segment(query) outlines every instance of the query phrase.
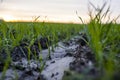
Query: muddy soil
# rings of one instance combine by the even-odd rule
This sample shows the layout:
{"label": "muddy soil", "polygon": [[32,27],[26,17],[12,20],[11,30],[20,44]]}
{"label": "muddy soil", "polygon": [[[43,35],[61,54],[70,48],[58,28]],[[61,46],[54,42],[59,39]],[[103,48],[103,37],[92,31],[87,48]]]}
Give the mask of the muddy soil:
{"label": "muddy soil", "polygon": [[[29,42],[25,41],[22,41],[19,46],[17,46],[11,51],[11,55],[10,55],[12,60],[11,61],[5,74],[4,77],[2,77],[3,73],[3,71],[5,63],[5,59],[7,59],[8,56],[3,51],[1,54],[2,60],[0,62],[0,75],[2,78],[0,79],[7,80],[14,80],[12,79],[19,80],[62,80],[63,74],[64,76],[64,71],[69,69],[69,64],[74,60],[73,55],[78,45],[76,42],[77,40],[78,42],[78,38],[73,38],[70,40],[66,42],[67,41],[61,42],[59,42],[57,47],[54,48],[54,52],[51,46],[48,50],[48,46],[47,48],[48,39],[46,38],[42,38],[37,40],[36,40],[33,45],[29,46],[30,48],[30,53],[28,49],[27,49]],[[39,49],[39,44],[41,44],[41,46],[42,50]],[[49,52],[50,50],[50,54],[49,56]],[[65,45],[68,44],[70,45]],[[3,59],[4,61],[2,61]]]}
{"label": "muddy soil", "polygon": [[[86,43],[87,39],[86,35],[83,33],[78,34],[80,35],[75,36],[68,41],[64,41],[58,42],[58,47],[57,45],[54,49],[54,51],[52,47],[48,48],[46,43],[50,43],[47,38],[41,38],[36,40],[33,45],[29,46],[30,48],[30,50],[28,50],[27,48],[28,46],[28,42],[24,41],[21,42],[19,46],[17,46],[11,51],[11,55],[10,55],[12,60],[9,65],[3,78],[2,76],[4,72],[3,73],[3,69],[5,64],[5,60],[7,57],[4,50],[0,55],[0,76],[2,80],[99,80],[99,78],[103,76],[101,76],[101,71],[96,67],[96,63],[95,56],[90,48]],[[118,70],[115,75],[114,80],[119,80],[120,78],[118,74],[120,73]],[[42,51],[40,48],[39,48],[39,44],[41,44]],[[29,55],[29,51],[30,51],[30,53]]]}
{"label": "muddy soil", "polygon": [[[96,61],[95,60],[95,56],[92,52],[90,48],[86,45],[82,46],[83,45],[79,45],[76,49],[76,51],[73,56],[74,56],[75,60],[74,61],[70,63],[70,71],[72,72],[66,71],[65,72],[65,76],[64,74],[63,80],[98,80],[98,79],[100,76],[100,72],[98,68],[96,66],[95,68]],[[74,75],[79,75],[77,76]]]}
{"label": "muddy soil", "polygon": [[[73,62],[70,63],[69,68],[70,68],[69,71],[65,71],[64,74],[63,79],[61,80],[101,80],[101,79],[104,75],[105,74],[104,70],[102,70],[96,66],[97,62],[95,59],[95,56],[93,52],[89,46],[88,46],[84,40],[80,39],[77,40],[79,41],[77,41],[79,45],[76,49],[73,55],[72,55],[74,58]],[[120,76],[117,75],[120,74],[120,70],[116,70],[114,74],[113,72],[113,77],[110,79],[108,80],[120,80]],[[85,34],[81,34],[79,35],[83,37],[81,38],[83,38],[87,41],[86,35]],[[119,57],[119,54],[117,54],[116,57],[117,58]],[[117,59],[117,62],[119,62],[120,57],[119,59]]]}

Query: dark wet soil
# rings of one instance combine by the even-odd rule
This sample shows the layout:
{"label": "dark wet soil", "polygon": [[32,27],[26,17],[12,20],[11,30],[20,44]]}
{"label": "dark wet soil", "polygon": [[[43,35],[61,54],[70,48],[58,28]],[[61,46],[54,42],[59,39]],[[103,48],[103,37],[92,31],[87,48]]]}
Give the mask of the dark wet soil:
{"label": "dark wet soil", "polygon": [[[20,45],[15,47],[11,52],[11,56],[13,61],[15,61],[19,60],[24,57],[25,58],[29,58],[27,57],[34,58],[39,55],[40,51],[41,48],[43,50],[48,48],[49,42],[47,38],[39,38],[41,39],[37,39],[33,44],[34,45],[29,46],[27,42],[24,42],[24,41],[20,43]],[[30,49],[30,50],[29,51],[29,49]],[[31,56],[28,56],[29,55]]]}
{"label": "dark wet soil", "polygon": [[[95,60],[95,56],[92,52],[90,48],[86,45],[82,46],[83,45],[79,45],[76,50],[78,50],[74,53],[73,57],[74,55],[75,60],[74,61],[70,63],[70,71],[72,71],[77,72],[75,73],[83,76],[80,78],[80,77],[77,79],[77,77],[76,76],[75,80],[93,80],[94,80],[99,77],[99,71],[95,66],[96,61]],[[72,78],[68,80],[73,80],[75,79],[73,79],[74,77],[75,74],[73,74],[70,72],[65,72],[65,76],[64,74],[65,79],[64,78],[62,79],[66,80],[71,76],[73,77],[73,78]],[[66,75],[68,78],[66,79]]]}
{"label": "dark wet soil", "polygon": [[[86,41],[88,41],[86,34],[82,33],[80,33],[78,37],[76,37],[77,39],[72,40],[65,42],[63,42],[66,47],[71,46],[73,42],[73,40],[75,44],[79,45],[75,50],[75,51],[71,49],[72,50],[66,51],[67,53],[63,56],[65,57],[69,56],[70,57],[74,57],[74,61],[69,64],[70,70],[71,71],[65,71],[64,73],[63,80],[99,80],[100,77],[102,77],[101,74],[101,72],[96,65],[95,55],[94,54],[90,48],[87,44]],[[50,44],[50,42],[46,37],[44,38],[40,38],[36,40],[35,40],[33,44],[29,46],[29,42],[26,40],[21,41],[19,45],[13,48],[12,52],[11,50],[11,55],[10,55],[14,64],[15,65],[11,65],[8,67],[13,67],[17,69],[22,71],[21,75],[19,76],[18,80],[46,80],[44,76],[40,74],[40,68],[38,67],[42,66],[37,62],[33,61],[33,64],[31,60],[30,65],[28,62],[24,62],[24,63],[29,66],[24,66],[23,63],[24,60],[22,61],[23,58],[27,59],[29,58],[31,59],[29,60],[34,59],[39,55],[42,47],[42,50],[47,49]],[[5,64],[5,61],[2,60],[5,60],[7,58],[7,54],[6,56],[4,49],[3,52],[0,53],[0,71],[1,73],[3,69]],[[114,78],[114,80],[120,80],[119,73],[120,75],[120,71],[119,70],[115,73]],[[56,73],[51,75],[51,77],[54,77],[58,75],[60,73],[58,72]],[[51,61],[50,65],[56,63],[56,61]],[[33,67],[28,68],[30,67],[32,63]],[[57,80],[57,78],[55,79]],[[18,61],[20,62],[17,62]],[[47,65],[46,66],[47,68]]]}
{"label": "dark wet soil", "polygon": [[[95,56],[90,48],[87,44],[87,42],[86,44],[87,39],[86,35],[82,33],[82,34],[79,35],[82,37],[75,42],[80,45],[77,47],[75,53],[71,56],[74,56],[75,60],[74,61],[70,63],[70,71],[76,72],[74,73],[67,71],[66,71],[64,76],[63,79],[64,80],[69,80],[67,79],[72,80],[89,80],[93,79],[91,80],[98,78],[99,76],[99,72],[97,68],[95,66],[96,62],[95,60]],[[75,77],[76,73],[78,75],[79,73],[79,77]],[[80,76],[81,74],[81,78]]]}
{"label": "dark wet soil", "polygon": [[[87,42],[86,44],[87,38],[85,34],[80,34],[82,38],[83,39],[79,39],[75,42],[80,45],[76,48],[76,49],[75,53],[69,56],[74,56],[75,60],[74,61],[70,63],[70,69],[69,71],[65,71],[64,73],[63,80],[101,80],[101,79],[104,75],[104,71],[99,69],[96,65],[97,63],[95,59],[95,55],[94,54],[90,48],[87,44]],[[112,76],[114,77],[108,80],[120,80],[120,75],[119,77],[120,71],[120,70],[116,70],[118,71],[114,71],[116,72],[112,74],[115,74]]]}
{"label": "dark wet soil", "polygon": [[[86,35],[82,33],[81,32],[77,38],[72,41],[66,42],[64,42],[64,45],[69,46],[70,46],[72,42],[73,43],[74,40],[74,43],[79,45],[76,49],[75,53],[72,49],[68,51],[67,50],[67,54],[63,56],[66,57],[66,56],[73,57],[76,59],[74,61],[70,63],[70,70],[73,71],[74,71],[80,74],[87,76],[84,80],[87,80],[88,77],[89,80],[89,77],[95,78],[95,77],[99,76],[98,69],[94,66],[95,62],[95,57],[93,53],[89,47],[86,43],[87,39]],[[40,46],[43,49],[47,49],[48,47],[47,43],[48,44],[50,44],[50,43],[47,38],[39,38],[41,39],[37,39],[33,44],[34,45],[29,46],[29,42],[26,40],[22,41],[19,46],[13,47],[15,48],[11,51],[11,55],[12,61],[14,61],[15,62],[20,61],[17,65],[19,64],[19,66],[16,66],[14,67],[20,70],[23,70],[23,72],[21,76],[20,76],[18,80],[27,80],[26,78],[30,77],[28,76],[34,76],[30,78],[33,78],[31,79],[30,80],[34,79],[32,80],[45,80],[45,79],[40,73],[38,77],[37,75],[37,78],[33,77],[36,75],[33,72],[36,70],[34,69],[28,69],[27,71],[25,70],[29,67],[23,67],[21,59],[23,58],[27,58],[27,60],[29,56],[31,58],[29,59],[34,59],[34,55],[38,56],[41,50],[40,51]],[[3,69],[4,64],[2,63],[0,63],[0,69],[1,69],[0,71],[4,70]],[[55,73],[57,74],[52,74],[51,77],[53,77],[59,74],[59,72]],[[64,76],[70,75],[71,77],[70,73],[66,72]],[[52,61],[51,64],[55,63],[55,61]],[[30,55],[30,56],[27,55],[31,54]],[[71,80],[73,80],[72,77]],[[30,50],[27,49],[29,48]]]}
{"label": "dark wet soil", "polygon": [[[34,45],[29,46],[29,42],[28,40],[24,40],[20,41],[20,44],[18,46],[14,47],[10,54],[11,58],[11,62],[18,62],[16,61],[20,62],[16,64],[18,65],[9,64],[11,65],[7,64],[10,65],[7,67],[11,68],[10,67],[16,68],[16,69],[25,71],[26,72],[23,72],[21,76],[18,80],[28,80],[23,78],[26,78],[24,77],[31,76],[35,76],[33,73],[34,69],[30,70],[29,68],[28,71],[27,71],[24,70],[28,67],[23,67],[22,60],[23,58],[28,59],[30,56],[30,60],[33,59],[37,58],[36,57],[38,58],[40,51],[41,48],[43,50],[48,48],[48,45],[50,45],[50,43],[46,37],[45,37],[43,38],[42,38],[35,40],[36,41],[32,44]],[[0,72],[2,72],[5,64],[6,63],[5,59],[6,61],[8,57],[8,55],[5,51],[4,49],[0,54]],[[32,79],[35,80],[44,80],[42,76],[41,75],[37,78],[39,79]],[[36,69],[39,71],[39,68],[37,68],[41,66],[39,66],[38,65]],[[26,64],[28,64],[27,62]],[[32,80],[31,78],[30,80]]]}

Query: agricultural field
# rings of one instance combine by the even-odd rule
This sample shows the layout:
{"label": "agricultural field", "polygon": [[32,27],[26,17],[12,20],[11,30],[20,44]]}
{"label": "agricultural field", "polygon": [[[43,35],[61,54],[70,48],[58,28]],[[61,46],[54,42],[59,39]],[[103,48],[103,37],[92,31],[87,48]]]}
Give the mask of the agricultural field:
{"label": "agricultural field", "polygon": [[[22,61],[23,57],[27,61],[28,61],[27,65],[29,65],[30,64],[32,60],[38,61],[41,65],[36,68],[37,72],[41,73],[44,69],[46,66],[45,62],[55,60],[51,56],[56,49],[57,51],[57,47],[61,47],[63,46],[59,46],[59,41],[60,42],[66,46],[64,47],[68,47],[71,45],[76,45],[78,46],[74,50],[70,49],[73,51],[66,52],[66,56],[72,57],[76,58],[70,64],[70,71],[66,71],[63,80],[87,80],[91,78],[91,80],[97,80],[103,78],[103,80],[118,80],[120,79],[119,75],[120,69],[120,48],[120,41],[120,36],[119,38],[120,30],[120,25],[111,23],[105,24],[100,24],[93,22],[89,23],[88,25],[74,24],[51,23],[28,22],[13,22],[15,23],[9,22],[0,22],[0,71],[1,79],[5,79],[6,77],[5,76],[6,72],[10,72],[7,70],[11,69],[14,70],[14,73],[16,77],[12,77],[16,79],[19,78],[19,74],[17,75],[16,76],[17,70],[22,70],[23,72],[27,72],[23,74],[25,75],[26,74],[30,76],[34,70],[34,68],[29,70],[29,66],[25,67],[25,63],[22,65],[19,63],[21,65],[16,64],[19,62]],[[41,54],[45,54],[41,52],[44,50],[48,50],[47,57],[43,58]],[[44,80],[40,77],[39,76],[37,80]],[[52,74],[51,76],[52,78],[56,75]],[[74,38],[74,40],[71,40],[71,38]],[[26,70],[28,67],[28,73]],[[74,36],[77,39],[75,40]],[[72,79],[71,77],[72,74]]]}
{"label": "agricultural field", "polygon": [[96,11],[94,15],[91,12],[89,13],[90,17],[90,22],[85,24],[81,17],[78,16],[83,24],[61,23],[56,23],[34,22],[7,22],[1,21],[0,24],[0,80],[120,80],[120,42],[120,24],[116,23],[117,18],[110,21],[109,22],[109,18],[106,22],[103,23],[102,20],[105,19],[108,13],[108,9],[103,11],[103,10],[105,6],[104,4],[100,9]]}
{"label": "agricultural field", "polygon": [[82,26],[84,25],[76,24],[71,24],[53,23],[49,23],[31,22],[7,22],[1,21],[0,24],[0,29],[1,27],[0,34],[0,67],[2,68],[0,68],[3,73],[0,75],[4,76],[6,72],[7,69],[13,67],[13,68],[18,67],[24,68],[23,66],[19,65],[16,66],[15,64],[13,65],[10,64],[19,61],[21,60],[19,59],[25,58],[28,62],[32,59],[33,60],[35,60],[42,64],[39,68],[38,70],[40,73],[43,69],[42,66],[45,61],[43,61],[43,59],[41,55],[38,55],[42,53],[41,51],[47,49],[48,51],[46,59],[47,60],[51,59],[51,51],[54,51],[54,47],[55,49],[58,45],[58,42],[65,42],[69,40],[70,40],[70,38],[76,35],[81,31],[83,27]]}

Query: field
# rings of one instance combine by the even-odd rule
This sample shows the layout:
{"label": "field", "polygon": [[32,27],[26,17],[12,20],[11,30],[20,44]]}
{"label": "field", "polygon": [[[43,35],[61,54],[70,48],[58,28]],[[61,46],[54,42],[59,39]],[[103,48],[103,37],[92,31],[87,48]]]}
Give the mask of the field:
{"label": "field", "polygon": [[[120,24],[116,23],[116,19],[109,21],[109,20],[103,23],[102,21],[106,16],[108,12],[108,10],[102,13],[102,11],[105,6],[103,5],[101,9],[97,11],[95,15],[93,16],[90,15],[91,18],[89,23],[85,24],[84,22],[81,24],[70,24],[56,23],[34,22],[7,22],[1,21],[0,24],[0,72],[1,80],[34,80],[57,80],[61,79],[66,80],[120,80],[120,43]],[[63,69],[64,75],[59,72],[60,71],[56,68],[64,68],[61,66],[67,64],[67,62],[69,62],[69,71],[64,71]],[[53,74],[50,65],[51,66],[53,67],[57,65],[55,69],[59,71]],[[53,55],[57,53],[57,57]],[[46,54],[46,56],[45,57],[42,55]],[[82,21],[81,17],[79,17],[81,21]],[[57,75],[61,75],[57,77],[56,78]],[[71,60],[71,58],[75,59]],[[70,62],[68,61],[70,60],[72,61]],[[62,64],[62,65],[58,65],[58,64]],[[48,68],[48,72],[47,74],[47,70]],[[45,52],[46,50],[47,54]],[[71,47],[73,48],[68,48]],[[61,51],[64,50],[66,51]],[[63,60],[62,62],[60,61]],[[46,75],[49,74],[51,75]]]}

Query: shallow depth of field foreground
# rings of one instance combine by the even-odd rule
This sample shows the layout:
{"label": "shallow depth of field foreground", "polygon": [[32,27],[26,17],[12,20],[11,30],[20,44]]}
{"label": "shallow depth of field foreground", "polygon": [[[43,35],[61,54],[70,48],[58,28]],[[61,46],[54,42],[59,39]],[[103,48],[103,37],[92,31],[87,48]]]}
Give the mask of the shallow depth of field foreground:
{"label": "shallow depth of field foreground", "polygon": [[6,22],[2,20],[0,20],[0,80],[120,80],[120,24],[117,23],[117,18],[118,20],[119,16],[111,20],[110,18],[110,14],[109,10],[110,8],[105,1],[102,6],[98,7],[94,6],[91,2],[88,16],[89,15],[90,19],[89,23],[85,23],[83,19],[78,14],[78,17],[82,23],[82,24],[60,23],[37,22],[37,18],[32,22]]}

